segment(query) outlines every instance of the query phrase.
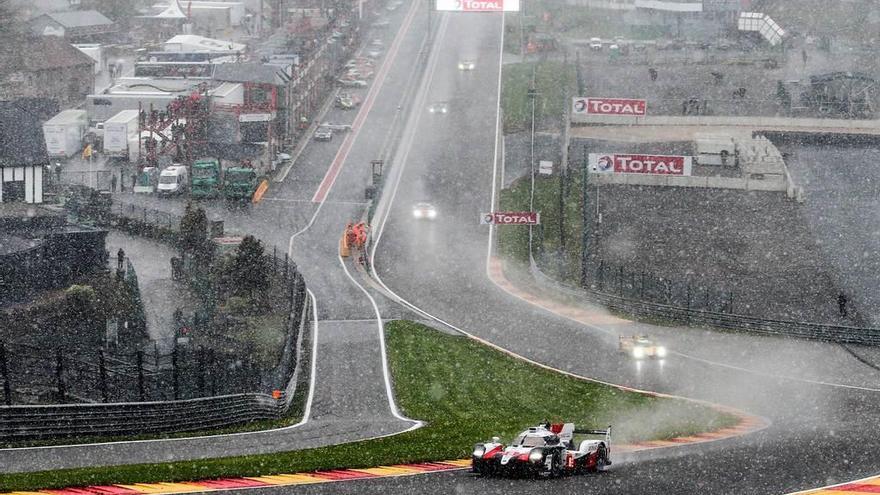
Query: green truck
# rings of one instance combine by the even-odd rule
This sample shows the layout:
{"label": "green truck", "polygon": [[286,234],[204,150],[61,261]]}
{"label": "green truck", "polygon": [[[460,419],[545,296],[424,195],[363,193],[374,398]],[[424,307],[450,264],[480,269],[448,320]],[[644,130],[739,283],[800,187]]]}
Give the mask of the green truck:
{"label": "green truck", "polygon": [[192,164],[192,173],[191,196],[194,198],[215,198],[220,195],[222,188],[222,171],[220,162],[216,159],[209,158],[197,160]]}
{"label": "green truck", "polygon": [[223,171],[219,160],[211,158],[195,160],[192,167],[192,185],[191,194],[193,198],[215,198],[221,196],[229,200],[250,200],[257,188],[258,183],[256,171],[249,167],[231,167]]}

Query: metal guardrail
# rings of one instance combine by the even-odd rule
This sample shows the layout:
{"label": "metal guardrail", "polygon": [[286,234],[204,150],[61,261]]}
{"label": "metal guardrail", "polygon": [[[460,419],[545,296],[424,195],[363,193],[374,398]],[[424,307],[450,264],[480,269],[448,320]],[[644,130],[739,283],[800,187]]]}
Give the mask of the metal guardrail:
{"label": "metal guardrail", "polygon": [[252,393],[177,401],[109,404],[79,404],[40,406],[10,406],[0,409],[0,441],[7,442],[93,436],[116,436],[166,432],[181,432],[222,427],[250,421],[279,418],[286,409],[284,401],[274,399],[269,395]]}
{"label": "metal guardrail", "polygon": [[[291,315],[281,363],[262,388],[268,385],[281,392],[277,398],[258,392],[164,401],[0,406],[0,443],[66,438],[134,435],[148,433],[181,432],[219,428],[258,420],[277,419],[285,415],[291,407],[299,406],[294,397],[302,395],[303,387],[309,387],[311,357],[305,348],[314,337],[310,332],[310,325],[315,315],[304,282],[295,265],[287,256],[280,258],[274,250],[269,259],[273,279],[289,296],[285,302]],[[0,382],[8,389],[9,369],[5,365],[0,371]],[[167,227],[170,231],[180,219],[172,218]],[[11,392],[5,390],[0,393],[8,398]],[[143,218],[145,224],[151,224],[148,218]]]}
{"label": "metal guardrail", "polygon": [[253,421],[281,418],[294,404],[293,399],[299,387],[309,383],[309,359],[298,359],[304,353],[301,347],[313,337],[307,332],[314,314],[309,299],[305,298],[296,339],[297,363],[287,376],[288,382],[278,399],[264,393],[249,393],[170,401],[45,405],[0,406],[0,443],[79,437],[119,436],[171,432],[183,432],[219,428]]}
{"label": "metal guardrail", "polygon": [[767,335],[792,337],[829,342],[880,346],[880,328],[869,328],[802,322],[787,320],[774,320],[742,315],[689,308],[639,300],[610,294],[599,291],[569,286],[552,279],[541,271],[533,259],[530,264],[530,271],[538,284],[546,288],[559,291],[595,304],[600,304],[611,310],[639,317],[645,317],[663,320],[691,326],[704,326],[749,332]]}

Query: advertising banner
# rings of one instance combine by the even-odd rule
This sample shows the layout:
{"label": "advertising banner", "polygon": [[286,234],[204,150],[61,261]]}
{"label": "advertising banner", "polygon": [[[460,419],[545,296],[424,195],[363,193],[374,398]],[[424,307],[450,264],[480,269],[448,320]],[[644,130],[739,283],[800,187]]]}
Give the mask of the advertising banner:
{"label": "advertising banner", "polygon": [[684,176],[690,176],[692,167],[692,157],[688,156],[655,155],[635,154],[590,153],[588,158],[590,170],[595,173],[638,174]]}
{"label": "advertising banner", "polygon": [[574,97],[573,102],[572,113],[584,115],[600,115],[623,116],[645,116],[647,104],[645,99],[608,98],[588,97]]}
{"label": "advertising banner", "polygon": [[475,12],[520,12],[520,0],[436,0],[436,11]]}
{"label": "advertising banner", "polygon": [[536,225],[540,224],[540,214],[536,212],[491,212],[481,214],[481,224],[486,225]]}

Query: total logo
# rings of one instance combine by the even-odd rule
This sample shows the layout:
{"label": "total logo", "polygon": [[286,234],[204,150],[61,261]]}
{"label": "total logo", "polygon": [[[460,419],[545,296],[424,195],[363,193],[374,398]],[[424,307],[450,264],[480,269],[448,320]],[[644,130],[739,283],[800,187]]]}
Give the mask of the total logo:
{"label": "total logo", "polygon": [[601,172],[607,172],[612,170],[614,166],[614,157],[607,155],[603,155],[598,158],[596,166],[597,170]]}
{"label": "total logo", "polygon": [[610,98],[580,97],[573,100],[573,113],[578,114],[602,115],[617,116],[646,116],[647,104],[646,100],[640,99]]}
{"label": "total logo", "polygon": [[536,225],[540,224],[540,214],[536,212],[492,212],[481,214],[481,219],[480,223],[484,225]]}
{"label": "total logo", "polygon": [[436,0],[436,10],[441,11],[481,12],[519,11],[519,0]]}
{"label": "total logo", "polygon": [[592,171],[596,173],[665,175],[678,176],[690,176],[692,167],[692,157],[686,156],[624,154],[590,153],[589,158],[589,164]]}

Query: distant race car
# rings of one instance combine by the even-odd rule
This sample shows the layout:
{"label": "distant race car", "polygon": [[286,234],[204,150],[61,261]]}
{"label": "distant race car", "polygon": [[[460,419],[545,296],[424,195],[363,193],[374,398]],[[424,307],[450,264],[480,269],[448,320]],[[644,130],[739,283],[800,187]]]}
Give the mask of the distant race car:
{"label": "distant race car", "polygon": [[439,113],[440,114],[446,114],[448,111],[448,107],[447,103],[443,102],[436,102],[429,105],[428,110],[430,113],[435,114]]}
{"label": "distant race car", "polygon": [[475,63],[472,61],[466,61],[462,60],[464,61],[459,61],[458,65],[458,69],[464,71],[471,71],[475,69]]}
{"label": "distant race car", "polygon": [[619,352],[627,354],[636,359],[653,358],[665,358],[667,354],[667,349],[663,346],[652,340],[648,337],[643,335],[639,336],[634,335],[632,336],[619,336]]}
{"label": "distant race car", "polygon": [[434,220],[437,216],[437,211],[435,207],[431,203],[425,202],[417,202],[413,207],[413,217],[416,219],[423,219]]}
{"label": "distant race car", "polygon": [[[604,429],[576,429],[574,423],[545,424],[529,428],[522,432],[507,446],[499,442],[499,437],[494,437],[488,442],[476,444],[472,454],[472,472],[486,476],[501,475],[546,475],[551,477],[584,472],[604,471],[611,463],[611,427]],[[594,438],[585,438],[576,443],[575,435],[591,436]]]}

